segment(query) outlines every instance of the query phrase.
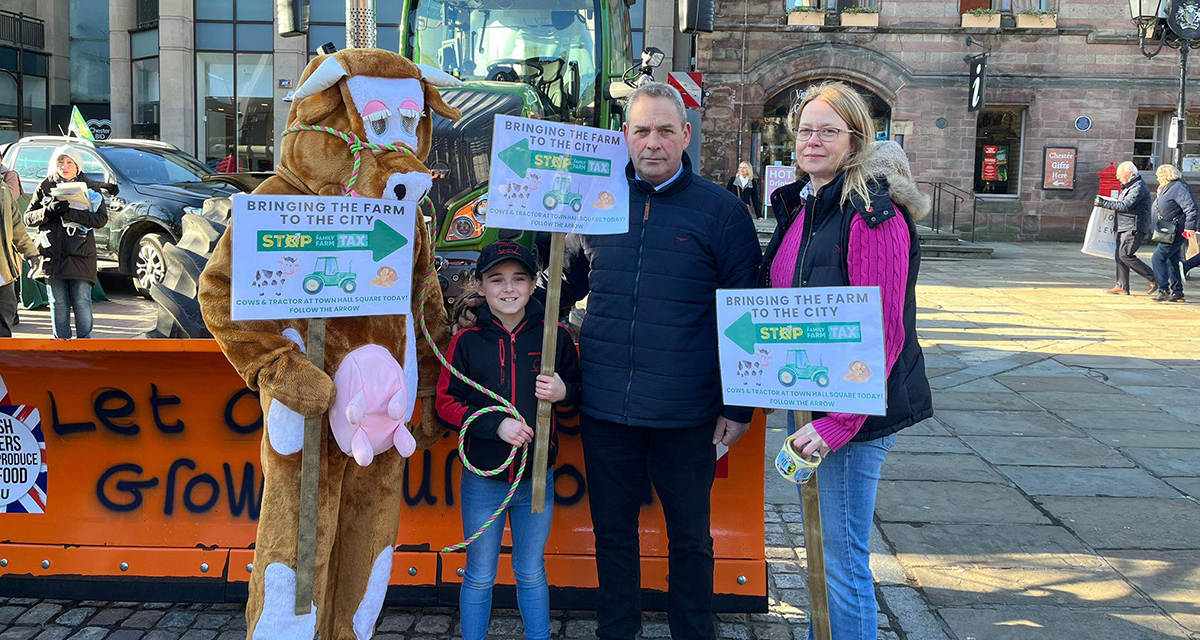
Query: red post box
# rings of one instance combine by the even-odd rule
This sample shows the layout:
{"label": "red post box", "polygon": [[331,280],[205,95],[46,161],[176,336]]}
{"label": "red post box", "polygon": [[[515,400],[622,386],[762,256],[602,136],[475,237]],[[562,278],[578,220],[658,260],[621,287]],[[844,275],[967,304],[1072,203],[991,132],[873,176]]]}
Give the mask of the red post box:
{"label": "red post box", "polygon": [[1117,197],[1121,189],[1121,184],[1117,177],[1117,172],[1115,167],[1111,161],[1108,167],[1098,172],[1099,180],[1099,195],[1111,197]]}

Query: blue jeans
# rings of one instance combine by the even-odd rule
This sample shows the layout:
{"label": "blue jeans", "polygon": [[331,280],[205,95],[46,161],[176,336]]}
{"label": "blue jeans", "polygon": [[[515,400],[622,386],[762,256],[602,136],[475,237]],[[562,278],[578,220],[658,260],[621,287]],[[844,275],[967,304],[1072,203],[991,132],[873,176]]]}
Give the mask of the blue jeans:
{"label": "blue jeans", "polygon": [[[527,640],[544,640],[550,638],[549,615],[549,596],[544,563],[544,551],[550,532],[553,508],[553,470],[547,470],[546,508],[542,514],[531,514],[532,493],[530,480],[523,480],[507,509],[507,518],[511,525],[512,548],[511,559],[516,584],[518,604]],[[485,640],[489,624],[492,600],[492,588],[496,577],[505,519],[504,514],[466,549],[466,565],[460,595],[462,640]],[[508,482],[484,478],[464,470],[461,485],[461,507],[464,536],[469,537],[492,515],[502,502],[510,486]]]}
{"label": "blue jeans", "polygon": [[1174,244],[1159,244],[1152,257],[1152,265],[1155,277],[1159,290],[1168,294],[1183,294],[1183,286],[1180,270],[1183,259],[1183,250],[1186,245],[1186,240],[1181,236]]}
{"label": "blue jeans", "polygon": [[[897,435],[893,434],[873,441],[849,443],[826,457],[818,468],[818,477],[832,640],[874,640],[878,637],[877,622],[878,609],[873,578],[870,568],[868,544],[872,528],[877,489],[884,457],[894,445]],[[788,432],[796,431],[793,414],[788,412]],[[810,626],[809,639],[814,638]]]}
{"label": "blue jeans", "polygon": [[85,280],[49,278],[47,282],[49,297],[49,305],[52,317],[52,332],[54,338],[67,339],[71,338],[70,316],[73,308],[75,320],[76,338],[89,338],[93,328],[92,282]]}

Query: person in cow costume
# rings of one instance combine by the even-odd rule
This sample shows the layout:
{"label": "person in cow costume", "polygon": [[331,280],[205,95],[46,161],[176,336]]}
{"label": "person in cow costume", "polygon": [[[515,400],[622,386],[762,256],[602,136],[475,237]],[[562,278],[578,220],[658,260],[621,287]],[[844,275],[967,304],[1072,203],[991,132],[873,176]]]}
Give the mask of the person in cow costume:
{"label": "person in cow costume", "polygon": [[[204,320],[234,368],[260,396],[265,418],[260,458],[265,482],[246,611],[248,640],[313,640],[363,640],[372,637],[390,577],[400,515],[404,457],[440,436],[433,400],[440,366],[425,340],[420,341],[411,316],[377,316],[328,319],[323,368],[310,363],[304,352],[308,321],[231,321],[231,234],[226,231],[201,277],[199,297]],[[431,187],[431,177],[423,162],[431,147],[432,113],[456,120],[461,113],[443,102],[436,87],[461,83],[439,70],[414,63],[392,52],[375,49],[350,49],[315,58],[307,67],[295,91],[276,175],[263,182],[253,193],[275,195],[362,196],[420,203]],[[295,615],[297,526],[299,517],[302,442],[304,418],[327,415],[320,448],[319,497],[312,611]],[[431,240],[424,224],[416,224],[412,273],[413,293],[421,292],[432,261]],[[433,286],[423,316],[433,339],[445,347],[449,335],[440,288]],[[416,398],[423,398],[422,418],[412,435],[406,429]],[[364,143],[355,186],[346,188],[355,169],[354,142]],[[389,430],[384,440],[377,437],[380,422]]]}

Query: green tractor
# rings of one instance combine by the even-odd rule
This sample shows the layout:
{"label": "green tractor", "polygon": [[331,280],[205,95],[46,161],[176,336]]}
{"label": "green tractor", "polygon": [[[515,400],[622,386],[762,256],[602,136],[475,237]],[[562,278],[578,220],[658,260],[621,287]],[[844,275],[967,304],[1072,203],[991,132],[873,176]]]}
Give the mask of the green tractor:
{"label": "green tractor", "polygon": [[316,260],[313,273],[305,277],[302,283],[302,287],[305,292],[311,295],[317,294],[326,286],[331,286],[339,288],[346,294],[352,294],[357,288],[357,274],[351,271],[342,272],[338,270],[338,262],[336,257],[321,257]]}
{"label": "green tractor", "polygon": [[807,350],[788,350],[786,358],[786,364],[778,370],[777,377],[779,382],[786,387],[792,387],[798,379],[810,379],[821,388],[827,388],[830,382],[829,368],[824,366],[811,364],[808,358]]}
{"label": "green tractor", "polygon": [[548,210],[552,210],[561,205],[568,206],[576,213],[580,212],[582,205],[582,194],[570,191],[571,181],[568,176],[556,176],[554,183],[554,188],[545,195],[543,199],[543,205]]}

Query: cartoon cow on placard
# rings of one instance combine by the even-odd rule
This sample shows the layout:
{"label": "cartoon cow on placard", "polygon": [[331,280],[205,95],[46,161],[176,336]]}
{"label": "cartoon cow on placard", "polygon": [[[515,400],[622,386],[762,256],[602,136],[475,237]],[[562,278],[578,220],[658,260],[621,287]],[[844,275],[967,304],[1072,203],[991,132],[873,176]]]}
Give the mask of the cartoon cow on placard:
{"label": "cartoon cow on placard", "polygon": [[763,373],[773,360],[769,351],[764,348],[759,348],[756,353],[758,359],[754,360],[740,360],[737,365],[738,369],[737,374],[742,381],[744,386],[748,386],[751,380],[755,381],[756,386],[761,386]]}
{"label": "cartoon cow on placard", "polygon": [[276,296],[281,296],[283,286],[287,278],[295,274],[296,259],[291,257],[285,257],[278,262],[280,268],[275,270],[267,269],[256,270],[251,286],[259,290],[260,297],[264,297],[268,289],[273,288]]}

